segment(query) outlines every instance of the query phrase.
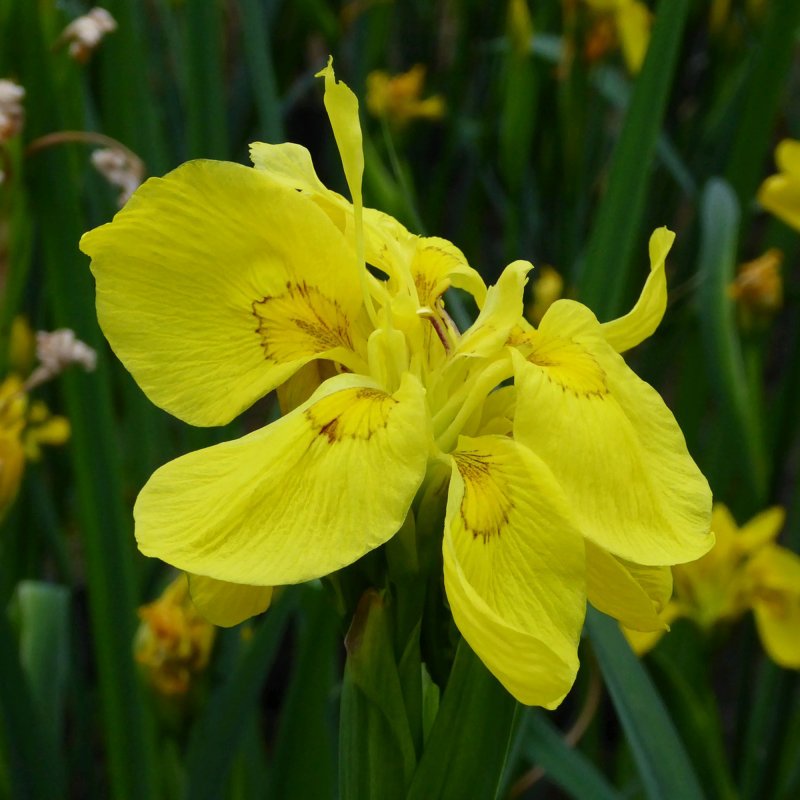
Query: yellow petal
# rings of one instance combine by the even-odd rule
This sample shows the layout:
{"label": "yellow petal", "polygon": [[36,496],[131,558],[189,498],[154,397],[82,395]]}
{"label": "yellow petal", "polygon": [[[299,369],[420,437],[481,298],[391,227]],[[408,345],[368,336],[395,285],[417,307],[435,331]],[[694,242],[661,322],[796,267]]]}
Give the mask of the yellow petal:
{"label": "yellow petal", "polygon": [[363,146],[358,110],[358,99],[345,83],[336,80],[330,57],[327,66],[317,74],[317,77],[324,77],[325,85],[324,103],[329,117],[342,161],[346,179],[354,205],[361,206],[361,186],[364,167]]}
{"label": "yellow petal", "polygon": [[550,467],[568,498],[584,535],[608,552],[638,564],[657,567],[696,559],[709,550],[715,540],[710,535],[711,495],[708,484],[687,451],[684,438],[672,414],[655,391],[636,376],[605,340],[594,314],[577,302],[562,300],[550,307],[530,345],[521,352],[514,349],[515,381],[518,389],[514,437],[532,449]]}
{"label": "yellow petal", "polygon": [[273,592],[273,587],[245,585],[222,581],[199,575],[188,575],[189,589],[192,601],[204,618],[215,625],[223,627],[232,627],[247,619],[263,612],[269,607]]}
{"label": "yellow petal", "polygon": [[785,508],[776,506],[759,513],[740,528],[735,540],[738,551],[742,553],[751,553],[774,541],[783,527],[786,517]]}
{"label": "yellow petal", "polygon": [[616,16],[616,23],[627,68],[632,75],[638,73],[643,63],[649,43],[650,35],[651,15],[646,5],[638,0],[626,0],[619,4]]}
{"label": "yellow petal", "polygon": [[800,140],[788,139],[784,139],[777,145],[775,153],[776,163],[781,171],[800,181]]}
{"label": "yellow petal", "polygon": [[667,288],[665,272],[665,261],[676,235],[663,226],[652,233],[649,244],[650,272],[640,297],[632,310],[627,315],[600,325],[602,333],[611,346],[618,352],[622,353],[637,345],[654,333],[663,318],[667,304]]}
{"label": "yellow petal", "polygon": [[757,199],[764,208],[795,229],[800,230],[800,178],[783,174],[777,174],[767,178],[761,186],[758,192]]}
{"label": "yellow petal", "polygon": [[800,669],[800,556],[782,547],[775,545],[768,545],[757,553],[748,565],[749,576],[753,584],[753,597],[752,604],[761,641],[769,656],[780,666],[791,669]]}
{"label": "yellow petal", "polygon": [[670,567],[643,567],[617,558],[587,540],[585,544],[586,550],[587,592],[589,602],[602,612],[618,620],[626,627],[639,631],[660,631],[666,627],[659,616],[665,607],[672,593],[672,575]]}
{"label": "yellow petal", "polygon": [[147,181],[112,222],[84,235],[80,246],[91,258],[97,285],[98,319],[113,349],[152,401],[193,425],[225,424],[316,356],[345,361],[353,360],[358,337],[353,328],[362,299],[352,248],[323,212],[305,197],[268,179],[256,170],[224,162],[200,161],[187,163],[164,178]]}
{"label": "yellow petal", "polygon": [[639,656],[643,656],[654,647],[668,630],[673,621],[685,615],[680,605],[675,602],[670,602],[663,611],[660,618],[662,624],[658,630],[642,631],[631,629],[621,625],[621,629],[633,651]]}
{"label": "yellow petal", "polygon": [[513,696],[522,703],[552,708],[559,704],[571,686],[578,666],[577,646],[585,611],[583,542],[572,521],[564,498],[550,471],[534,454],[507,437],[486,436],[473,439],[462,437],[454,454],[443,545],[445,588],[456,625],[472,649]]}
{"label": "yellow petal", "polygon": [[400,528],[425,471],[431,438],[424,391],[418,381],[407,374],[395,395],[386,394],[369,378],[342,374],[326,381],[307,402],[276,422],[240,439],[191,453],[163,466],[152,476],[140,494],[134,510],[139,547],[144,554],[160,558],[186,571],[240,584],[271,586],[300,582],[332,572],[384,543]]}
{"label": "yellow petal", "polygon": [[472,326],[464,333],[455,352],[456,355],[477,356],[490,356],[500,351],[507,341],[512,331],[522,320],[523,302],[523,292],[528,273],[533,266],[527,261],[516,261],[505,267],[496,284],[489,288],[484,305]]}
{"label": "yellow petal", "polygon": [[469,265],[462,252],[447,240],[436,237],[423,237],[418,240],[418,246],[411,265],[412,276],[416,287],[420,305],[434,308],[438,300],[451,285],[471,293],[479,307],[484,304],[487,290],[480,274]]}

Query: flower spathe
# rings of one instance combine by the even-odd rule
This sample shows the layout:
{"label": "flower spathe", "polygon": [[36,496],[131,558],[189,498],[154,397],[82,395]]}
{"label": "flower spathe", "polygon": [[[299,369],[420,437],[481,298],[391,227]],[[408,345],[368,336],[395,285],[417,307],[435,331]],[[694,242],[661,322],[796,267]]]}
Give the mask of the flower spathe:
{"label": "flower spathe", "polygon": [[[654,331],[667,305],[663,263],[674,235],[662,228],[652,236],[650,277],[632,313],[603,326],[578,302],[555,302],[536,330],[523,319],[523,291],[531,264],[514,261],[488,289],[457,248],[443,239],[414,236],[394,219],[361,204],[363,162],[357,100],[329,66],[323,71],[326,103],[353,202],[327,189],[315,174],[308,151],[296,145],[252,145],[254,169],[211,161],[192,162],[144,184],[112,222],[85,235],[80,246],[93,260],[99,321],[114,350],[153,402],[191,424],[222,425],[275,387],[286,415],[245,437],[184,456],[157,470],[142,491],[134,509],[139,548],[203,579],[205,608],[229,625],[266,607],[269,587],[327,575],[383,544],[400,529],[426,479],[444,463],[450,474],[442,545],[445,589],[455,622],[471,647],[512,694],[524,703],[555,707],[573,684],[586,599],[634,627],[653,629],[669,593],[669,565],[699,557],[711,547],[709,487],[688,454],[676,422],[655,392],[632,373],[618,354]],[[481,313],[469,329],[459,332],[444,308],[443,293],[454,285],[473,295]]]}

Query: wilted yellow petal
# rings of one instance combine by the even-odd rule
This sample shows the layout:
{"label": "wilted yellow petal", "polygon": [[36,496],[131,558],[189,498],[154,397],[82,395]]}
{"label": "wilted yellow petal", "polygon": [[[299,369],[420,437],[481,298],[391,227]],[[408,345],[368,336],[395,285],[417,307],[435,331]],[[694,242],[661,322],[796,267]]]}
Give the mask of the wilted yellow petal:
{"label": "wilted yellow petal", "polygon": [[192,161],[163,178],[148,180],[113,221],[84,235],[80,246],[91,258],[97,285],[97,314],[110,345],[154,403],[191,424],[213,425],[226,423],[313,358],[322,356],[347,362],[356,358],[358,336],[353,330],[361,302],[360,284],[352,248],[323,212],[304,196],[267,178],[256,170],[224,162]]}
{"label": "wilted yellow petal", "polygon": [[251,617],[263,612],[269,607],[273,592],[272,587],[246,585],[231,583],[197,575],[188,575],[190,596],[199,613],[210,622],[221,627],[232,627]]}
{"label": "wilted yellow petal", "polygon": [[601,325],[601,331],[608,342],[616,351],[621,353],[634,347],[653,334],[663,318],[667,304],[667,288],[665,270],[665,261],[676,235],[665,227],[654,230],[649,242],[650,272],[638,301],[630,312],[624,316]]}
{"label": "wilted yellow petal", "polygon": [[429,420],[422,385],[407,374],[395,395],[386,394],[369,378],[342,374],[326,381],[306,403],[276,422],[242,438],[186,455],[156,470],[138,497],[134,511],[137,538],[142,553],[160,558],[183,570],[235,583],[268,586],[300,582],[325,575],[348,564],[387,541],[402,525],[413,497],[424,476],[430,444]]}
{"label": "wilted yellow petal", "polygon": [[748,573],[753,585],[752,604],[761,641],[769,656],[782,667],[800,670],[800,556],[782,547],[775,545],[768,545],[758,552],[748,564]]}
{"label": "wilted yellow petal", "polygon": [[670,567],[644,567],[619,559],[587,540],[585,544],[586,548],[587,593],[589,602],[602,612],[618,620],[626,627],[640,631],[660,631],[666,627],[660,616],[672,593],[672,573]]}
{"label": "wilted yellow petal", "polygon": [[518,393],[514,437],[529,447],[549,466],[569,499],[583,534],[606,551],[640,565],[659,566],[689,561],[703,555],[713,544],[710,528],[711,496],[708,484],[687,451],[684,438],[674,418],[657,393],[634,374],[605,340],[594,315],[579,303],[562,299],[551,306],[531,342],[520,352],[513,350]]}
{"label": "wilted yellow petal", "polygon": [[455,452],[447,506],[443,552],[445,587],[456,625],[473,650],[514,697],[525,704],[552,708],[559,704],[571,686],[578,666],[577,646],[585,611],[583,540],[572,522],[565,499],[549,470],[534,454],[507,437],[487,436],[471,439],[462,436]]}

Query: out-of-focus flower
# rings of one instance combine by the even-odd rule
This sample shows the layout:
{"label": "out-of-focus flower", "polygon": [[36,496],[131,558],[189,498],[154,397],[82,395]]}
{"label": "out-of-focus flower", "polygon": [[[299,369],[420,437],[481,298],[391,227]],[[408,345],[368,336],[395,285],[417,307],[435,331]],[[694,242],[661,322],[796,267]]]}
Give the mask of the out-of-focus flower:
{"label": "out-of-focus flower", "polygon": [[743,313],[743,321],[746,326],[759,319],[770,317],[780,310],[783,302],[783,283],[781,274],[782,252],[772,247],[759,257],[740,266],[736,278],[729,288],[730,296],[737,301]]}
{"label": "out-of-focus flower", "polygon": [[408,71],[392,76],[384,71],[373,71],[367,77],[367,90],[366,103],[369,110],[375,117],[387,119],[390,123],[401,127],[416,119],[428,119],[433,120],[442,118],[445,112],[445,104],[441,95],[434,95],[424,100],[420,99],[424,85],[426,69],[423,65],[417,64]]}
{"label": "out-of-focus flower", "polygon": [[144,164],[139,158],[118,148],[103,148],[93,151],[91,158],[93,166],[108,180],[111,185],[119,188],[118,205],[122,207],[142,182],[144,178]]}
{"label": "out-of-focus flower", "polygon": [[80,63],[86,63],[93,52],[99,45],[106,34],[113,32],[117,29],[117,23],[107,10],[96,6],[86,14],[73,20],[64,30],[58,40],[58,44],[69,43],[68,51],[70,56]]}
{"label": "out-of-focus flower", "polygon": [[21,131],[24,121],[24,110],[22,104],[25,94],[24,88],[10,80],[0,78],[0,144],[10,139]]}
{"label": "out-of-focus flower", "polygon": [[775,160],[780,172],[767,178],[762,184],[758,192],[758,200],[764,208],[795,229],[800,231],[800,140],[785,139],[778,144],[775,153]]}
{"label": "out-of-focus flower", "polygon": [[11,373],[0,384],[0,519],[4,515],[15,498],[22,480],[26,461],[40,459],[42,445],[61,445],[68,440],[70,433],[69,421],[62,416],[52,415],[42,401],[31,401],[30,392],[37,386],[55,377],[72,363],[81,363],[87,370],[94,367],[94,351],[76,338],[73,332],[68,330],[37,334],[36,356],[41,362],[25,380],[21,376],[30,368],[33,335],[25,319],[18,316],[12,325],[9,358],[12,368],[19,371]]}
{"label": "out-of-focus flower", "polygon": [[186,694],[198,677],[207,667],[215,637],[215,627],[200,615],[190,597],[188,580],[184,574],[179,574],[166,588],[158,599],[139,608],[138,615],[141,621],[134,641],[134,655],[146,678],[155,691],[166,697]]}
{"label": "out-of-focus flower", "polygon": [[31,403],[22,381],[17,375],[11,375],[0,383],[0,519],[4,515],[16,497],[24,472],[26,460],[39,460],[41,444],[60,445],[67,441],[70,431],[68,419],[60,416],[53,416],[42,402]]}
{"label": "out-of-focus flower", "polygon": [[[715,504],[712,516],[712,529],[716,535],[716,543],[713,549],[703,557],[691,563],[673,566],[674,595],[660,616],[667,625],[679,618],[688,618],[707,631],[720,622],[736,620],[751,608],[754,612],[762,643],[769,656],[781,666],[800,669],[800,557],[773,542],[784,524],[785,512],[781,507],[773,507],[761,513],[739,529],[726,505]],[[657,643],[664,631],[643,633],[623,629],[634,650],[643,655]]]}
{"label": "out-of-focus flower", "polygon": [[595,11],[613,18],[619,40],[628,71],[632,74],[638,73],[642,64],[649,44],[652,16],[646,4],[637,0],[586,0],[587,4]]}
{"label": "out-of-focus flower", "polygon": [[546,265],[537,270],[538,274],[533,285],[533,300],[528,311],[528,316],[534,325],[538,326],[545,313],[554,302],[562,297],[564,284],[562,277],[552,266]]}
{"label": "out-of-focus flower", "polygon": [[782,667],[800,670],[800,556],[789,550],[775,545],[768,545],[755,554],[748,565],[747,576],[751,585],[751,603],[761,641],[769,656]]}

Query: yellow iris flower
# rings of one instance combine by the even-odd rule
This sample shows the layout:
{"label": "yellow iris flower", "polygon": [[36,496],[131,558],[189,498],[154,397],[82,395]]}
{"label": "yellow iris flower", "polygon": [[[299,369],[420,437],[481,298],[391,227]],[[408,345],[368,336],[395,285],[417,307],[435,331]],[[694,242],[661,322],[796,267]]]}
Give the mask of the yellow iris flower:
{"label": "yellow iris flower", "polygon": [[758,200],[764,208],[795,229],[800,231],[800,141],[788,139],[779,142],[775,152],[775,158],[780,173],[768,177],[762,184],[758,192]]}
{"label": "yellow iris flower", "polygon": [[[414,236],[391,217],[361,205],[363,158],[357,100],[329,66],[323,71],[327,107],[353,203],[326,188],[315,175],[308,150],[293,144],[251,146],[254,169],[229,163],[197,160],[144,184],[112,222],[84,235],[80,246],[93,260],[99,321],[113,348],[151,400],[194,425],[223,425],[268,392],[278,388],[285,416],[248,436],[180,457],[157,470],[138,497],[134,511],[139,548],[196,576],[204,588],[192,596],[215,621],[230,625],[268,606],[271,588],[331,574],[388,541],[402,527],[417,493],[430,487],[444,464],[449,476],[442,544],[445,589],[455,622],[470,646],[513,695],[526,704],[557,706],[573,683],[586,600],[636,629],[663,628],[658,615],[671,593],[670,565],[699,557],[711,547],[709,487],[689,455],[675,419],[654,390],[634,375],[619,354],[653,333],[666,308],[665,258],[675,236],[664,228],[652,234],[651,271],[642,296],[630,314],[603,325],[580,303],[563,299],[551,305],[537,330],[523,318],[523,291],[531,264],[517,260],[488,288],[456,247],[440,238]],[[471,293],[481,311],[473,325],[461,333],[446,312],[442,294],[452,285]]]}
{"label": "yellow iris flower", "polygon": [[[784,524],[785,512],[781,507],[773,507],[757,515],[740,529],[726,506],[715,503],[712,516],[712,528],[716,536],[716,545],[707,555],[692,563],[673,567],[675,595],[661,615],[666,624],[683,617],[691,619],[707,631],[719,622],[736,620],[749,610],[753,610],[762,643],[769,656],[781,666],[800,669],[800,557],[773,542]],[[656,644],[663,631],[645,633],[625,631],[636,652],[643,654]]]}
{"label": "yellow iris flower", "polygon": [[586,0],[587,5],[595,11],[603,14],[607,14],[613,17],[624,59],[629,72],[636,75],[640,70],[649,45],[652,16],[646,4],[637,0]]}

